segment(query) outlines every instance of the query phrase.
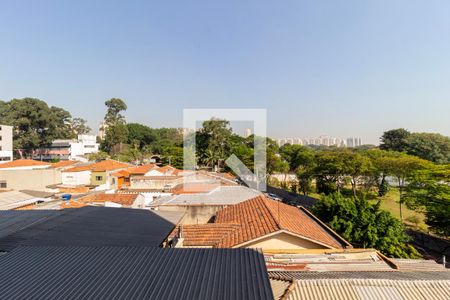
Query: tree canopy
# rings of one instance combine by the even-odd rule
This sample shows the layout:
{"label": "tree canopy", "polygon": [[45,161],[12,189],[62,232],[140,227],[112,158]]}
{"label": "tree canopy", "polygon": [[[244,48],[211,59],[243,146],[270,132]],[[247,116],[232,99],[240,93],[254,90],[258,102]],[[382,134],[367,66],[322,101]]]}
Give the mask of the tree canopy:
{"label": "tree canopy", "polygon": [[312,208],[315,215],[325,222],[334,230],[355,246],[362,248],[374,248],[378,250],[389,257],[408,258],[416,258],[420,257],[419,253],[411,246],[405,245],[410,240],[401,222],[395,218],[390,213],[380,209],[380,203],[372,204],[364,199],[357,199],[347,198],[337,193],[329,196],[325,196]]}
{"label": "tree canopy", "polygon": [[446,237],[450,237],[450,165],[439,165],[431,168],[425,169],[415,173],[410,179],[410,183],[407,189],[405,200],[408,205],[413,208],[418,209],[424,212],[426,217],[425,222],[433,232]]}
{"label": "tree canopy", "polygon": [[0,123],[2,124],[14,126],[13,138],[14,142],[14,149],[20,149],[24,154],[29,154],[34,150],[47,145],[56,139],[66,139],[75,137],[75,133],[72,129],[72,118],[70,113],[62,108],[53,106],[49,107],[45,101],[33,98],[25,98],[23,99],[13,99],[8,102],[0,102]]}

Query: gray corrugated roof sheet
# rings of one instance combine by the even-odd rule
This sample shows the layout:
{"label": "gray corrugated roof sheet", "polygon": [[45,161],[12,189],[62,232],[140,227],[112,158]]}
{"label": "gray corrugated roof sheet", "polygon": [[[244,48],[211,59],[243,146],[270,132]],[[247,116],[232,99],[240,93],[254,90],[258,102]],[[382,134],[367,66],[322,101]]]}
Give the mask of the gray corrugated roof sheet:
{"label": "gray corrugated roof sheet", "polygon": [[285,280],[305,280],[328,279],[376,279],[399,280],[407,281],[408,280],[450,280],[450,271],[440,271],[423,272],[425,271],[415,272],[389,271],[383,272],[376,271],[376,272],[369,271],[367,272],[363,271],[357,272],[283,272],[269,272],[269,277],[271,278]]}
{"label": "gray corrugated roof sheet", "polygon": [[13,190],[12,191],[8,191],[0,192],[0,210],[10,210],[14,209],[41,201],[45,201],[47,199],[39,198],[35,197],[28,194]]}
{"label": "gray corrugated roof sheet", "polygon": [[96,207],[89,206],[77,209],[66,209],[53,217],[43,220],[38,217],[46,214],[41,211],[16,211],[17,215],[23,214],[28,216],[34,215],[41,221],[24,226],[14,226],[13,215],[2,217],[2,219],[9,218],[11,222],[3,221],[0,225],[0,232],[8,233],[0,237],[0,251],[9,251],[21,245],[32,246],[36,245],[49,246],[159,246],[182,217],[183,213],[170,212],[167,217],[164,212],[154,212],[145,210],[118,208]]}
{"label": "gray corrugated roof sheet", "polygon": [[191,194],[184,194],[161,197],[150,204],[150,206],[155,207],[163,205],[234,205],[261,195],[259,191],[242,186],[220,186],[215,189],[207,193]]}
{"label": "gray corrugated roof sheet", "polygon": [[450,281],[446,280],[436,281],[411,281],[376,279],[320,279],[316,280],[297,280],[294,289],[288,293],[287,300],[301,300],[305,299],[316,300],[385,300],[446,300],[450,299]]}
{"label": "gray corrugated roof sheet", "polygon": [[59,211],[49,211],[41,210],[43,211],[26,210],[22,210],[14,211],[16,210],[0,211],[0,238],[11,234],[24,229],[35,224],[48,220],[48,219],[59,215],[63,212]]}
{"label": "gray corrugated roof sheet", "polygon": [[0,256],[0,290],[3,299],[207,299],[273,299],[272,293],[266,271],[262,254],[250,249],[169,249],[145,247],[20,247],[9,253]]}

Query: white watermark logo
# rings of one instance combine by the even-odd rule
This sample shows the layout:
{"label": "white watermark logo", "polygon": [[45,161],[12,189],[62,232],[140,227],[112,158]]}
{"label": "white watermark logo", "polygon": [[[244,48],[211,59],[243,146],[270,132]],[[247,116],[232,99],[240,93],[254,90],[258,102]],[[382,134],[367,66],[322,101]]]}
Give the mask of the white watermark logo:
{"label": "white watermark logo", "polygon": [[225,160],[225,164],[244,182],[250,187],[262,191],[266,191],[266,162],[267,116],[266,109],[183,109],[183,125],[185,132],[184,136],[183,157],[185,170],[194,170],[197,168],[196,141],[196,137],[195,133],[197,129],[197,123],[215,119],[225,120],[231,122],[244,121],[253,123],[254,135],[253,146],[254,151],[253,164],[254,162],[253,172],[233,153]]}

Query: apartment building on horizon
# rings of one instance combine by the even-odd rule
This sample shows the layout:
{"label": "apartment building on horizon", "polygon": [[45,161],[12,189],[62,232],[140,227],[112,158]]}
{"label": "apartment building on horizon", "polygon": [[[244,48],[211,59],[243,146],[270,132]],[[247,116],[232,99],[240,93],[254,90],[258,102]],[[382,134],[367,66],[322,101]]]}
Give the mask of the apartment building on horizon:
{"label": "apartment building on horizon", "polygon": [[321,136],[314,138],[282,138],[276,140],[279,146],[282,146],[286,144],[309,146],[307,145],[324,146],[347,147],[357,147],[362,145],[362,141],[361,138],[356,138],[350,137],[346,139],[327,136],[323,135],[325,136]]}

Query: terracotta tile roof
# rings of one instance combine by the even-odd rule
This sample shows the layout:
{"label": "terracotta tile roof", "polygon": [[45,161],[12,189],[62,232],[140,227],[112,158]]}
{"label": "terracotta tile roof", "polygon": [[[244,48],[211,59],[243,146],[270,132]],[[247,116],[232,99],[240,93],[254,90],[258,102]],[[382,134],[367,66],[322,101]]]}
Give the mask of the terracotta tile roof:
{"label": "terracotta tile roof", "polygon": [[145,164],[147,165],[143,165],[133,168],[130,172],[131,174],[136,175],[143,175],[150,171],[150,170],[154,169],[158,169],[159,167],[155,164]]}
{"label": "terracotta tile roof", "polygon": [[113,160],[105,160],[100,162],[99,162],[92,165],[92,171],[97,172],[101,172],[114,170],[124,168],[126,168],[130,166],[129,164],[120,162]]}
{"label": "terracotta tile roof", "polygon": [[130,168],[125,169],[117,171],[118,172],[112,173],[112,176],[121,177],[129,177],[131,173],[135,168],[134,167],[130,167]]}
{"label": "terracotta tile roof", "polygon": [[177,169],[169,165],[168,165],[161,167],[157,169],[160,172],[164,174],[173,175],[177,176],[182,172],[184,172],[184,170]]}
{"label": "terracotta tile roof", "polygon": [[212,247],[216,245],[226,236],[232,233],[238,229],[239,225],[235,224],[225,224],[207,223],[209,224],[189,225],[185,225],[181,226],[181,234],[184,239],[183,246],[208,246]]}
{"label": "terracotta tile roof", "polygon": [[24,167],[43,166],[50,166],[51,164],[52,163],[39,161],[28,159],[19,159],[9,162],[0,164],[0,169],[3,168],[7,168]]}
{"label": "terracotta tile roof", "polygon": [[113,160],[104,160],[99,162],[87,165],[81,166],[79,166],[65,170],[64,172],[72,172],[91,171],[98,172],[111,171],[113,170],[126,168],[131,166],[128,164],[124,163]]}
{"label": "terracotta tile roof", "polygon": [[296,207],[284,204],[278,201],[269,199],[263,196],[260,196],[226,208],[217,213],[215,222],[222,224],[240,224],[239,229],[224,237],[216,246],[226,248],[236,246],[271,233],[283,230],[292,233],[333,248],[343,248],[343,245],[334,238],[330,232],[331,231],[313,217],[303,210]]}
{"label": "terracotta tile roof", "polygon": [[69,160],[64,160],[66,161],[62,160],[64,161],[60,161],[56,163],[54,163],[52,164],[52,168],[58,168],[70,166],[76,163],[77,163],[77,161]]}
{"label": "terracotta tile roof", "polygon": [[92,194],[82,198],[78,199],[79,202],[86,203],[112,202],[126,206],[131,206],[134,202],[138,196],[140,194],[107,194],[103,193],[101,194]]}
{"label": "terracotta tile roof", "polygon": [[75,172],[88,171],[92,169],[92,165],[94,164],[90,164],[88,165],[84,165],[78,166],[64,170],[63,172]]}

